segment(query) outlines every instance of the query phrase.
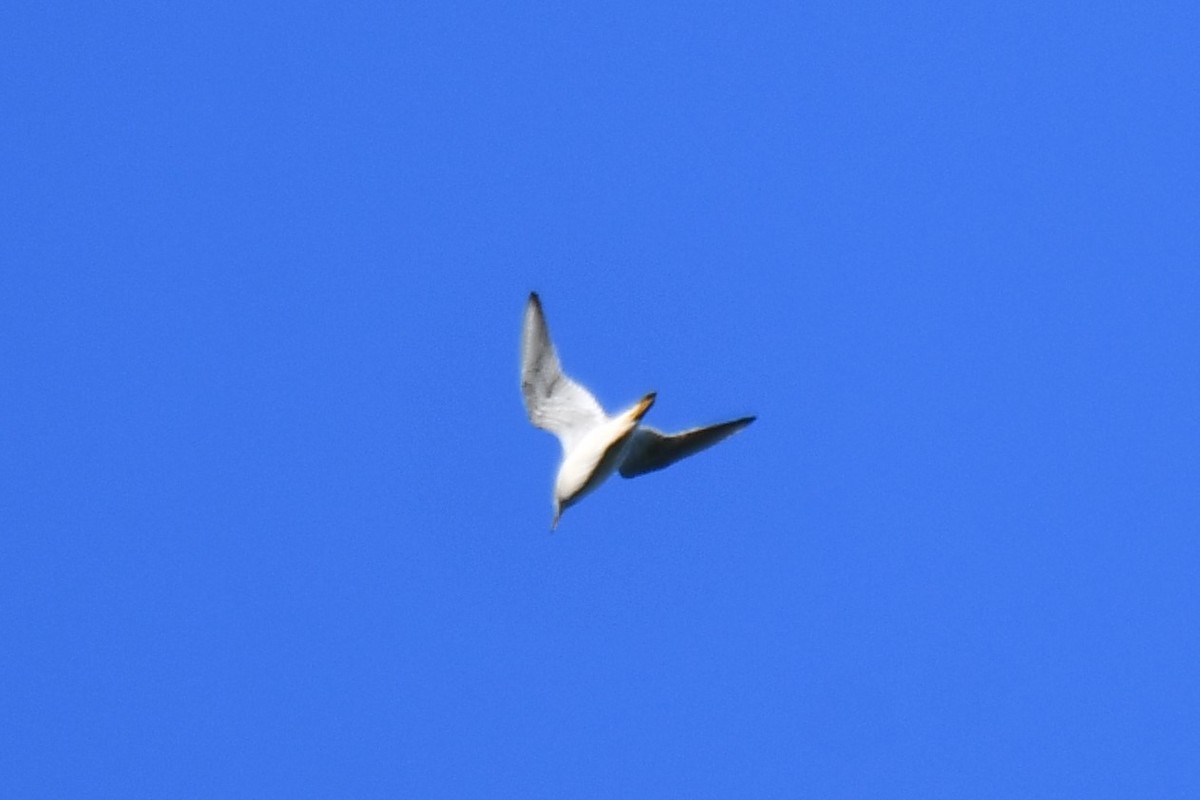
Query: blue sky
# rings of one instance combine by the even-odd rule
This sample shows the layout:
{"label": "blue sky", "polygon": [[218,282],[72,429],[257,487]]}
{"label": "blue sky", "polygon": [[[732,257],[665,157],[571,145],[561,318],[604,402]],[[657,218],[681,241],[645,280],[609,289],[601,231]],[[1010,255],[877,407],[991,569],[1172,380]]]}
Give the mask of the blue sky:
{"label": "blue sky", "polygon": [[[935,4],[391,4],[17,4],[0,11],[0,204],[0,774],[11,797],[1196,797],[1200,443],[1199,67],[1195,5]],[[539,291],[565,366],[612,410],[656,389],[650,423],[672,429],[755,412],[758,423],[722,445],[660,474],[607,484],[548,533],[558,443],[526,422],[518,386],[518,329],[528,291]]]}

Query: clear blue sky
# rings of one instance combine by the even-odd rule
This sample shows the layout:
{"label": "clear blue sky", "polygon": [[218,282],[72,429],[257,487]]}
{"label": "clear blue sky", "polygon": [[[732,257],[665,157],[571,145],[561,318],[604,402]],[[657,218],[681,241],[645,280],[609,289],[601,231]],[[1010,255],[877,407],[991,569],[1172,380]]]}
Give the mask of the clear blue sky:
{"label": "clear blue sky", "polygon": [[[683,6],[639,3],[18,3],[0,11],[0,777],[5,797],[821,797],[1200,797],[1200,193],[1200,17],[1195,4],[762,3]],[[659,474],[607,484],[548,533],[558,443],[526,421],[518,387],[518,331],[528,291],[539,290],[566,368],[612,409],[658,390],[649,422],[669,429],[756,412],[759,422],[723,445]]]}

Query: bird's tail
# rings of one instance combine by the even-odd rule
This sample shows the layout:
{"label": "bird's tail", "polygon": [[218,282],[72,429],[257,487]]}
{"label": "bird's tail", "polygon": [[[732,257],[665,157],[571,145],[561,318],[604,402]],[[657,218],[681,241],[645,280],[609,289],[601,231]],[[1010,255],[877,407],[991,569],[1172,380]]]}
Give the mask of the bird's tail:
{"label": "bird's tail", "polygon": [[640,421],[643,417],[653,405],[656,399],[656,392],[650,392],[641,399],[633,408],[630,413],[631,418],[635,421]]}

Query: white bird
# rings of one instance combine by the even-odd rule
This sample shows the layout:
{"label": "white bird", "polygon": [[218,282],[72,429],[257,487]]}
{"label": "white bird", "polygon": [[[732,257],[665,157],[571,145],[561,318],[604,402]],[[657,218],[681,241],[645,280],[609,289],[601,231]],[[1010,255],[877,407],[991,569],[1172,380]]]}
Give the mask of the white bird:
{"label": "white bird", "polygon": [[747,426],[757,418],[752,416],[669,435],[639,423],[654,402],[657,393],[650,392],[628,409],[610,417],[588,390],[564,374],[549,334],[538,294],[530,293],[524,319],[522,341],[522,391],[529,418],[535,426],[554,434],[561,442],[563,453],[554,488],[554,514],[551,530],[555,529],[563,512],[601,484],[616,470],[626,479],[658,470],[709,447]]}

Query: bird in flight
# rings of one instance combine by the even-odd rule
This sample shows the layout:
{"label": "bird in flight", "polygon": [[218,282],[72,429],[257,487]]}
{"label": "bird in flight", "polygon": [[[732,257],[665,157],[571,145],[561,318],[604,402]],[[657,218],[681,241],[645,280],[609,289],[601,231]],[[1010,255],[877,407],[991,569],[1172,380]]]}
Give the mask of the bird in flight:
{"label": "bird in flight", "polygon": [[616,470],[625,478],[631,478],[661,469],[711,446],[749,425],[757,417],[749,416],[709,426],[668,434],[642,424],[641,420],[656,400],[656,393],[650,392],[631,407],[613,416],[608,415],[589,391],[564,374],[551,339],[538,295],[534,291],[529,297],[523,322],[521,387],[527,412],[533,425],[554,434],[560,441],[564,452],[554,486],[554,513],[551,530],[555,529],[563,512],[599,486]]}

